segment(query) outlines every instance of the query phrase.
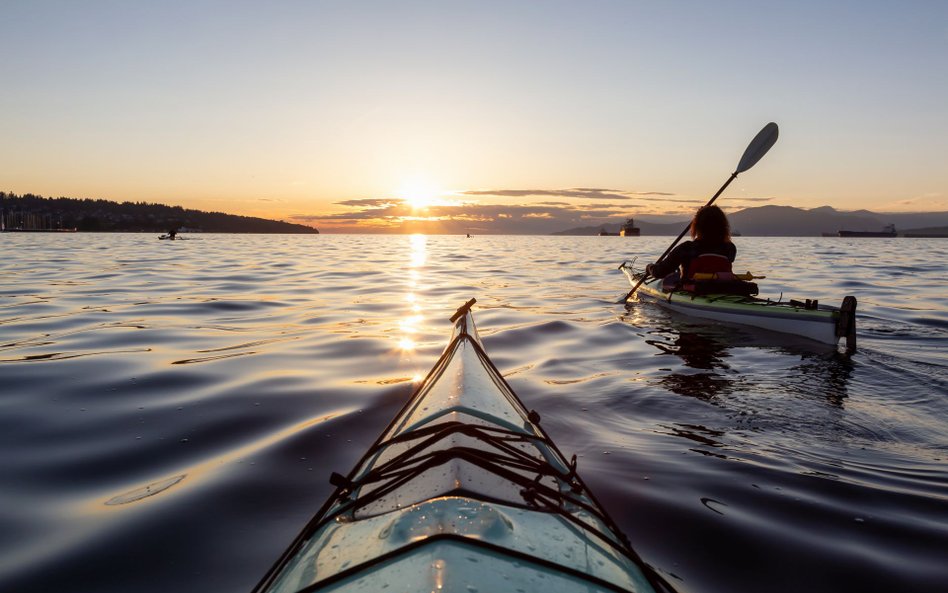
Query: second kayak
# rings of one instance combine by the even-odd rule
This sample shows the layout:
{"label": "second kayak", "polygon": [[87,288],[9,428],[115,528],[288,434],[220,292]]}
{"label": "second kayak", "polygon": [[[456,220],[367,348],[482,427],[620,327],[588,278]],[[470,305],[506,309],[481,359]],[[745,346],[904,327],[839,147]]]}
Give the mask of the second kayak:
{"label": "second kayak", "polygon": [[331,480],[338,488],[255,589],[257,593],[347,592],[364,591],[491,593],[539,592],[548,593],[636,592],[661,593],[673,591],[667,582],[637,556],[624,536],[576,473],[576,458],[567,461],[540,426],[537,412],[528,412],[486,354],[470,313],[473,298],[451,318],[456,323],[452,339],[437,363],[393,421],[347,477],[334,473]]}
{"label": "second kayak", "polygon": [[[851,296],[845,297],[840,307],[836,307],[798,301],[778,302],[747,296],[713,294],[697,295],[681,290],[665,293],[662,288],[662,279],[654,279],[642,283],[636,293],[638,298],[654,302],[674,312],[721,322],[741,324],[803,337],[821,343],[836,346],[841,339],[845,340],[846,350],[851,353],[856,349],[855,321],[856,299]],[[634,287],[642,277],[641,272],[636,272],[629,261],[618,266]]]}

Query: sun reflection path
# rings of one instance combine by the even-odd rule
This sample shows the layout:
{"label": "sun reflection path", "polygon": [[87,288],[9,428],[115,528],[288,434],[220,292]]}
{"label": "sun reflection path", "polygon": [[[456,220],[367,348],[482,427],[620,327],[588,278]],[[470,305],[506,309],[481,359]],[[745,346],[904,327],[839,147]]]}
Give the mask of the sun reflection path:
{"label": "sun reflection path", "polygon": [[427,236],[422,234],[415,234],[410,236],[411,244],[411,253],[410,268],[422,268],[426,262],[427,250]]}
{"label": "sun reflection path", "polygon": [[[404,356],[409,357],[413,354],[417,346],[416,338],[420,327],[424,321],[424,317],[421,313],[422,307],[419,301],[418,292],[421,287],[421,271],[425,265],[427,258],[427,236],[420,234],[410,235],[410,247],[407,280],[407,293],[405,299],[408,305],[408,313],[399,320],[399,340],[398,347]],[[412,378],[414,382],[419,382],[423,374],[417,371]]]}

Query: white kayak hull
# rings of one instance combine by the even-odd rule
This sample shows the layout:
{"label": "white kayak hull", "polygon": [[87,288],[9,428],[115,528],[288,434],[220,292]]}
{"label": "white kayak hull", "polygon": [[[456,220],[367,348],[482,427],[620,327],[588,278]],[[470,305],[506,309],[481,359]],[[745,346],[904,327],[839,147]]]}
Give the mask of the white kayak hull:
{"label": "white kayak hull", "polygon": [[[653,302],[666,309],[681,314],[722,323],[743,325],[798,336],[824,344],[836,346],[842,338],[847,338],[847,348],[855,349],[855,299],[849,296],[853,304],[839,308],[822,305],[810,309],[803,303],[776,302],[752,297],[732,295],[694,295],[684,291],[663,292],[661,279],[654,279],[641,284],[634,295],[640,300]],[[642,275],[633,271],[630,265],[624,263],[620,267],[634,287]]]}

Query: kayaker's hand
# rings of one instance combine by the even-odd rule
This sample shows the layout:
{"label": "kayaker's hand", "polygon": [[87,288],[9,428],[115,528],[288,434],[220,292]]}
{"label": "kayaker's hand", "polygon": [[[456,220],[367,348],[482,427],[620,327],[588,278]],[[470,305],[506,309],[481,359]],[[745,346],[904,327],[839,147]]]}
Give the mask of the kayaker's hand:
{"label": "kayaker's hand", "polygon": [[645,269],[645,272],[647,276],[655,277],[653,273],[654,268],[654,264],[648,264]]}

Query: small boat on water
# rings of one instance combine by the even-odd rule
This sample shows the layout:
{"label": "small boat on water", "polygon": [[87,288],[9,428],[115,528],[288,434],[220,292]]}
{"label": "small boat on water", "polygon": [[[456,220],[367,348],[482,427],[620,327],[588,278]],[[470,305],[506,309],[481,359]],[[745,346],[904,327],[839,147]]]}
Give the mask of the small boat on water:
{"label": "small boat on water", "polygon": [[539,414],[526,409],[485,352],[470,311],[474,298],[455,313],[452,339],[436,364],[392,422],[347,476],[333,474],[330,481],[338,488],[255,589],[255,593],[422,591],[506,593],[525,592],[571,593],[612,592],[669,593],[673,588],[635,553],[625,537],[577,474],[576,455],[568,462],[541,427]]}
{"label": "small boat on water", "polygon": [[[682,290],[663,291],[663,278],[644,281],[635,293],[639,299],[652,302],[673,312],[714,321],[752,326],[772,331],[799,336],[825,344],[836,346],[841,339],[845,339],[846,351],[852,353],[856,350],[855,316],[857,302],[854,296],[846,296],[840,307],[827,306],[810,299],[802,302],[793,300],[777,302],[752,296],[728,294],[696,294]],[[644,273],[635,271],[631,262],[624,262],[619,267],[633,286],[637,286]]]}
{"label": "small boat on water", "polygon": [[888,238],[892,238],[897,236],[897,233],[894,224],[889,224],[881,231],[862,231],[840,230],[838,232],[838,237],[865,237]]}
{"label": "small boat on water", "polygon": [[634,225],[634,219],[629,217],[622,227],[619,234],[622,236],[633,236],[637,237],[640,236],[640,229]]}

